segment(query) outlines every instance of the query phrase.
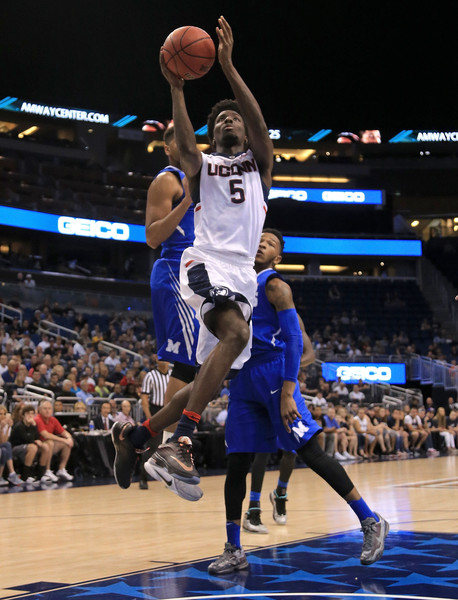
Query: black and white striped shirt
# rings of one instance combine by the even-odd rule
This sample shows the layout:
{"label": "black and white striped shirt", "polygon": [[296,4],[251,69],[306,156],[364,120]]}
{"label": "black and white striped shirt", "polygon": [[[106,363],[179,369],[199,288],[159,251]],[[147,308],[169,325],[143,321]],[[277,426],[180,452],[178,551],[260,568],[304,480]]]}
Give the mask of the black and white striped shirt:
{"label": "black and white striped shirt", "polygon": [[163,374],[158,369],[153,369],[144,377],[142,385],[141,394],[149,394],[149,405],[162,406],[164,405],[164,398],[168,382],[170,377],[169,373]]}

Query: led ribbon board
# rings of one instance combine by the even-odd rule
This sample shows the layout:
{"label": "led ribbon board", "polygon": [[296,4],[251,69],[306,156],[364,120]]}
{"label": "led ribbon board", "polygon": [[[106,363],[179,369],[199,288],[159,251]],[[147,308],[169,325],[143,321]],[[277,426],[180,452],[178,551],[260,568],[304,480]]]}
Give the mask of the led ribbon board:
{"label": "led ribbon board", "polygon": [[[44,213],[9,207],[0,206],[0,224],[9,226],[61,234],[106,240],[110,240],[146,243],[145,231],[142,225],[113,222],[63,215]],[[345,255],[408,256],[421,256],[421,242],[417,240],[372,240],[321,238],[308,238],[285,236],[285,252],[299,254]]]}
{"label": "led ribbon board", "polygon": [[361,190],[339,189],[311,188],[288,188],[272,187],[269,193],[269,200],[279,198],[287,198],[302,202],[308,202],[330,204],[359,205],[383,205],[383,194],[382,190]]}
{"label": "led ribbon board", "polygon": [[355,256],[399,256],[420,257],[422,254],[421,240],[360,239],[332,238],[310,238],[291,236],[284,236],[285,244],[284,253],[297,254],[332,255]]}
{"label": "led ribbon board", "polygon": [[323,378],[327,381],[336,381],[339,377],[346,384],[356,384],[360,380],[369,383],[384,383],[396,385],[406,383],[406,365],[402,363],[348,363],[326,362],[322,364],[322,372]]}

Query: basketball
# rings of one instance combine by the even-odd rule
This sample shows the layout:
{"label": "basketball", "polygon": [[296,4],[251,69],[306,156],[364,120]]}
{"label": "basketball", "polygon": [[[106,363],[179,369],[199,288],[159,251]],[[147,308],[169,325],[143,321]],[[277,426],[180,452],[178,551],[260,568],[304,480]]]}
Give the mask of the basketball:
{"label": "basketball", "polygon": [[213,41],[207,32],[197,27],[191,26],[183,26],[172,31],[165,40],[162,50],[166,67],[177,76],[183,79],[190,80],[200,78],[208,72],[214,63],[215,55],[215,47]]}

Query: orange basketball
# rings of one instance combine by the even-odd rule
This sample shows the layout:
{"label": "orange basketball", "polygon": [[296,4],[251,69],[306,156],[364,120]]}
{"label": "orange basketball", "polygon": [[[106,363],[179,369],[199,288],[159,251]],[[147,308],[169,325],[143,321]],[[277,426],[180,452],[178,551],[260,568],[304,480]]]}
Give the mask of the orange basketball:
{"label": "orange basketball", "polygon": [[213,65],[215,57],[215,47],[211,38],[208,33],[198,27],[190,26],[183,26],[171,32],[163,44],[163,53],[166,67],[173,73],[179,77],[188,80],[199,78],[206,74]]}

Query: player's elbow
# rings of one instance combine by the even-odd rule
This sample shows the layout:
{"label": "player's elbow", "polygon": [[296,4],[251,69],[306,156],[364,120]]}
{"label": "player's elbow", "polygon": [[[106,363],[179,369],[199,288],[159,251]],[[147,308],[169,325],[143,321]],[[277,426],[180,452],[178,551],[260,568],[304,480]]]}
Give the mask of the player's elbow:
{"label": "player's elbow", "polygon": [[153,249],[157,249],[160,245],[162,241],[156,233],[156,232],[146,229],[146,239],[147,245]]}

